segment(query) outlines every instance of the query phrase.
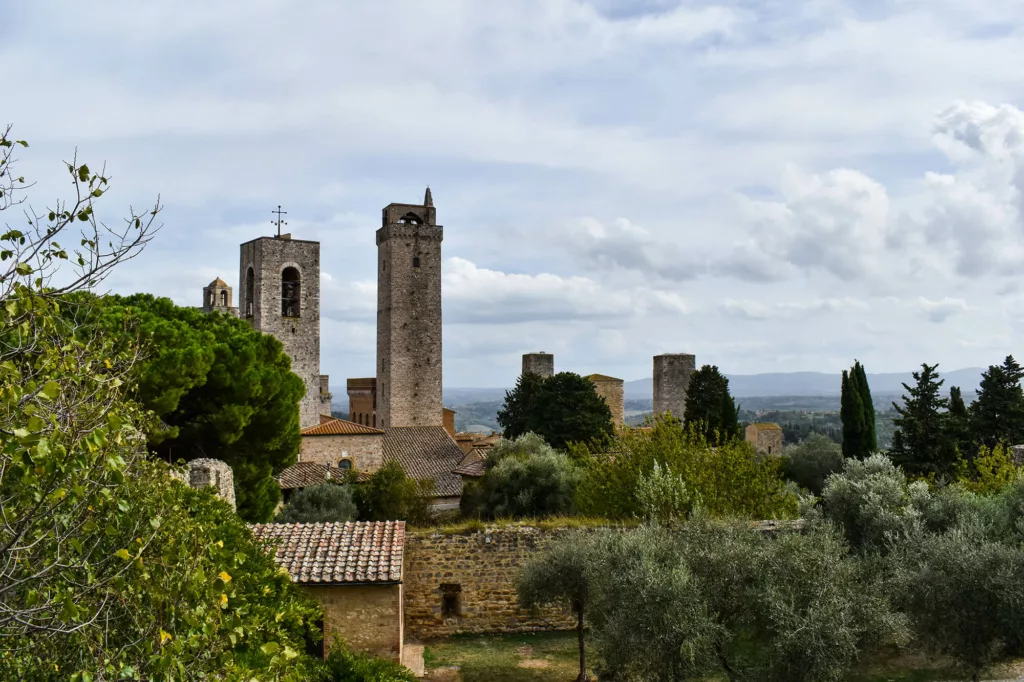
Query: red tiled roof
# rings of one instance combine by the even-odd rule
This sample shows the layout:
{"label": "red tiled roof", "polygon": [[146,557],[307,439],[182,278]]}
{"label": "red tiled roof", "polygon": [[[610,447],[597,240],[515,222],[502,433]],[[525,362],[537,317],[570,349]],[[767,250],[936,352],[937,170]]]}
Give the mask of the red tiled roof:
{"label": "red tiled roof", "polygon": [[308,584],[368,583],[402,582],[405,529],[405,521],[382,522],[309,523],[303,524],[250,524],[251,528],[257,540],[274,546],[274,559],[277,564],[287,570],[294,582]]}
{"label": "red tiled roof", "polygon": [[771,423],[762,422],[750,424],[758,431],[767,430],[782,430],[780,426],[775,423]]}
{"label": "red tiled roof", "polygon": [[432,479],[435,485],[435,496],[442,497],[459,496],[462,491],[462,479],[453,473],[464,457],[463,452],[444,428],[440,426],[430,427],[389,427],[385,429],[382,445],[384,461],[397,461],[408,476],[419,480]]}
{"label": "red tiled roof", "polygon": [[453,471],[454,474],[470,477],[482,477],[485,472],[484,462],[485,458],[484,451],[478,448],[473,448],[463,459]]}
{"label": "red tiled roof", "polygon": [[[348,472],[339,468],[316,462],[298,462],[280,473],[275,479],[283,490],[303,488],[319,484],[328,480],[339,481],[344,481]],[[361,483],[369,479],[370,473],[360,470],[356,475],[356,481]]]}
{"label": "red tiled roof", "polygon": [[585,378],[593,382],[604,381],[610,381],[623,382],[623,380],[618,378],[613,377],[596,373],[586,376]]}
{"label": "red tiled roof", "polygon": [[321,423],[306,428],[301,431],[302,436],[347,435],[376,435],[385,433],[380,429],[365,426],[349,421],[337,418],[334,418],[329,421],[324,421],[321,417]]}

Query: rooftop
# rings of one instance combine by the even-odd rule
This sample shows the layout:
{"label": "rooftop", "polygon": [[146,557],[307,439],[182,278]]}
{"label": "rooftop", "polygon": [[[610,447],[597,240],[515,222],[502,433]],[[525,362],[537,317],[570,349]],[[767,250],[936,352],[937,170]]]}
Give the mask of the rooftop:
{"label": "rooftop", "polygon": [[596,374],[591,374],[585,377],[593,382],[600,381],[611,381],[622,382],[624,380],[606,375],[594,373]]}
{"label": "rooftop", "polygon": [[440,497],[459,496],[462,491],[462,481],[453,471],[463,460],[464,454],[457,444],[442,426],[428,427],[389,427],[385,429],[382,446],[384,461],[397,461],[407,475],[418,480],[433,479],[435,484],[435,496]]}
{"label": "rooftop", "polygon": [[754,423],[750,425],[759,431],[766,430],[782,430],[778,424],[774,423],[758,422],[760,423]]}
{"label": "rooftop", "polygon": [[295,582],[305,584],[381,583],[402,582],[405,529],[405,521],[381,522],[310,523],[302,524],[254,524],[250,526],[257,540],[262,541],[273,547],[275,562],[287,571]]}
{"label": "rooftop", "polygon": [[354,435],[379,435],[384,433],[384,430],[358,424],[350,421],[337,418],[331,418],[325,421],[325,416],[321,414],[321,423],[306,428],[301,431],[302,436]]}

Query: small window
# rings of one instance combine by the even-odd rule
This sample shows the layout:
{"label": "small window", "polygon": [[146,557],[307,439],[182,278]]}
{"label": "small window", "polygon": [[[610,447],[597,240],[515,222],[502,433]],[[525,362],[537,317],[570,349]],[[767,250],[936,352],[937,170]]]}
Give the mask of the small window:
{"label": "small window", "polygon": [[245,308],[245,315],[249,318],[253,317],[254,285],[254,271],[252,267],[249,267],[246,272],[245,291],[245,299],[246,303]]}
{"label": "small window", "polygon": [[286,267],[282,273],[281,280],[281,314],[285,317],[299,317],[301,308],[301,287],[299,271],[294,267]]}
{"label": "small window", "polygon": [[343,459],[338,461],[338,468],[344,470],[352,470],[352,464],[351,460],[347,459]]}
{"label": "small window", "polygon": [[413,267],[418,269],[421,265],[419,256],[414,256],[413,259]]}
{"label": "small window", "polygon": [[461,584],[441,584],[440,588],[441,594],[441,614],[443,619],[456,618],[461,618]]}
{"label": "small window", "polygon": [[213,307],[215,302],[214,298],[214,294],[212,291],[209,293],[208,304],[209,307]]}
{"label": "small window", "polygon": [[222,290],[221,293],[221,306],[226,307],[228,306],[228,295],[226,290]]}
{"label": "small window", "polygon": [[385,271],[386,271],[386,260],[383,260],[382,263],[382,270]]}

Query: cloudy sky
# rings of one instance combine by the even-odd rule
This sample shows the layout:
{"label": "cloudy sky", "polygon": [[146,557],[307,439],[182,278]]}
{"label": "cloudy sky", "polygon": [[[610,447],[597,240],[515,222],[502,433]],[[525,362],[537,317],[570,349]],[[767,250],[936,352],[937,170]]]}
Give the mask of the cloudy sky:
{"label": "cloudy sky", "polygon": [[114,292],[146,291],[199,306],[202,286],[217,276],[237,281],[239,243],[272,232],[270,209],[282,203],[295,237],[322,241],[322,365],[335,384],[372,373],[375,349],[375,230],[384,204],[419,201],[429,183],[444,231],[444,382],[450,386],[498,386],[513,383],[523,351],[555,352],[557,368],[633,379],[649,376],[652,354],[688,351],[730,373],[842,369],[859,357],[870,372],[905,371],[927,360],[948,369],[996,363],[1016,349],[1024,312],[1024,78],[1024,4],[1017,0],[338,0],[0,1],[1,121],[33,145],[21,155],[21,172],[37,182],[29,198],[39,207],[66,193],[60,162],[75,153],[94,166],[105,161],[114,186],[98,211],[109,223],[161,196],[163,229],[148,250],[106,282]]}

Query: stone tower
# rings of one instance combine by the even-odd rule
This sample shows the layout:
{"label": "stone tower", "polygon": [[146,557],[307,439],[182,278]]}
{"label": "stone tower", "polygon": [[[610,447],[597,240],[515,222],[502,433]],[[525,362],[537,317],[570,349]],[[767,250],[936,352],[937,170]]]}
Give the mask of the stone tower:
{"label": "stone tower", "polygon": [[229,314],[237,314],[237,308],[233,308],[232,288],[225,283],[222,279],[218,278],[203,288],[203,301],[202,310],[205,312],[217,311]]}
{"label": "stone tower", "polygon": [[586,377],[594,386],[596,393],[604,399],[611,412],[613,424],[617,426],[625,425],[624,406],[624,380],[600,374],[592,374]]}
{"label": "stone tower", "polygon": [[653,409],[656,416],[668,412],[682,421],[684,416],[687,392],[691,376],[695,371],[695,355],[689,354],[666,354],[653,357]]}
{"label": "stone tower", "polygon": [[436,224],[436,212],[429,187],[422,205],[390,204],[382,211],[382,227],[375,232],[378,255],[377,381],[376,385],[378,426],[383,428],[415,426],[442,426],[442,316],[441,293],[441,247],[443,228]]}
{"label": "stone tower", "polygon": [[534,373],[544,378],[551,377],[554,373],[554,359],[552,354],[541,351],[537,353],[530,353],[522,355],[522,374]]}
{"label": "stone tower", "polygon": [[261,237],[240,246],[240,273],[241,293],[239,303],[239,316],[250,321],[255,329],[276,336],[293,362],[290,369],[304,381],[306,392],[300,404],[300,424],[302,428],[317,424],[321,413],[330,413],[330,394],[327,387],[328,377],[320,375],[320,291],[319,242],[292,239],[288,234],[277,237]]}

